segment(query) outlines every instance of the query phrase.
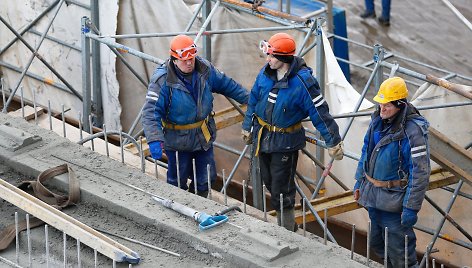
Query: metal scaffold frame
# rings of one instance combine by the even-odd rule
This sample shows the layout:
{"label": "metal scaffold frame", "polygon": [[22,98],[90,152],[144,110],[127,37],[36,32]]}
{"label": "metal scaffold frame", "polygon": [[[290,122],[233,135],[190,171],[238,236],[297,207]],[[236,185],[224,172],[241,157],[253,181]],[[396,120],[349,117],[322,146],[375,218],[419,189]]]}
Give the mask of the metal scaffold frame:
{"label": "metal scaffold frame", "polygon": [[[83,17],[81,23],[81,48],[77,48],[63,41],[49,37],[47,33],[64,2],[80,5],[72,1],[58,0],[53,3],[21,31],[17,31],[0,16],[0,20],[17,36],[0,50],[0,56],[19,39],[32,53],[29,61],[25,68],[21,69],[0,60],[0,65],[22,74],[7,99],[5,85],[2,80],[3,110],[4,114],[17,93],[25,75],[72,94],[83,101],[83,109],[78,119],[82,135],[82,129],[90,133],[89,137],[81,141],[81,143],[103,136],[112,135],[125,136],[125,141],[121,145],[131,142],[138,146],[136,140],[143,135],[143,130],[135,131],[142,113],[142,108],[127,133],[121,131],[111,130],[106,131],[102,116],[100,80],[99,45],[105,43],[142,84],[147,89],[148,83],[121,54],[128,53],[144,60],[162,65],[163,60],[144,53],[136,49],[117,43],[112,39],[145,38],[154,38],[175,36],[181,34],[196,36],[195,42],[202,37],[204,56],[211,61],[211,35],[224,34],[296,30],[303,32],[307,35],[298,49],[297,54],[301,56],[315,48],[318,67],[325,65],[324,53],[321,35],[323,22],[327,19],[329,28],[328,38],[337,39],[371,50],[373,59],[362,64],[336,57],[338,61],[371,73],[352,113],[333,115],[334,118],[350,118],[347,126],[341,133],[342,140],[347,135],[356,116],[368,116],[372,112],[359,112],[359,108],[370,88],[378,89],[384,78],[400,73],[412,79],[406,79],[407,83],[418,86],[418,80],[438,85],[472,100],[471,94],[456,84],[448,81],[455,77],[472,83],[472,77],[456,73],[411,59],[395,53],[386,51],[380,44],[370,46],[347,38],[332,34],[332,0],[326,1],[326,8],[312,14],[317,17],[313,20],[299,17],[281,12],[282,8],[279,3],[279,11],[270,10],[261,6],[257,7],[235,0],[203,0],[199,6],[183,32],[176,32],[136,34],[102,35],[98,28],[98,0],[91,0],[91,6],[80,6],[91,10],[91,19]],[[438,187],[453,194],[446,209],[442,210],[428,195],[425,199],[443,216],[435,231],[417,224],[416,229],[432,235],[432,239],[426,251],[425,257],[429,255],[438,237],[455,244],[472,250],[472,236],[450,217],[449,213],[458,195],[470,199],[471,196],[460,191],[463,182],[471,183],[465,178],[458,177]],[[82,95],[78,92],[49,64],[37,53],[44,38],[82,52]],[[314,180],[297,172],[297,177],[311,192],[311,197],[307,196],[296,180],[297,191],[303,199],[303,207],[307,206],[314,218],[325,231],[326,237],[334,243],[337,241],[327,228],[326,217],[331,214],[325,209],[325,222],[311,203],[315,200],[324,184],[327,176],[331,178],[345,191],[352,191],[330,172],[334,159],[330,159],[326,165],[323,164],[322,154],[312,155],[306,150],[302,152],[321,169]],[[216,10],[223,6],[258,16],[281,25],[276,27],[211,30],[211,21]],[[215,142],[216,147],[239,156],[221,191],[226,194],[226,190],[243,158],[253,160],[252,155],[248,154],[250,146],[246,145],[242,152],[221,143]],[[252,182],[253,206],[265,211],[263,189],[256,167],[251,172]],[[27,71],[35,57],[41,60],[56,76],[63,84],[57,83]],[[470,242],[449,238],[448,234],[440,234],[446,220],[450,221]],[[43,17],[56,6],[55,13],[44,32],[34,31],[30,29]],[[440,78],[427,74],[423,74],[401,66],[395,59],[414,65],[420,66],[442,74]],[[472,101],[417,107],[420,110],[436,109],[471,105]],[[31,47],[22,36],[27,31],[41,36],[35,48]],[[205,19],[199,31],[189,31],[201,11]],[[317,137],[307,136],[307,141],[325,149],[326,144]],[[316,69],[322,92],[324,89],[325,68]],[[244,117],[244,112],[233,100],[228,99],[234,110]],[[103,126],[103,131],[93,135],[93,125]],[[145,160],[143,148],[139,148],[143,173]],[[344,152],[347,157],[358,160],[359,156],[351,152]],[[309,37],[315,35],[315,43],[307,44]],[[166,166],[163,162],[151,160],[157,165]],[[288,0],[286,10],[290,11],[290,2]],[[454,189],[446,185],[457,183]],[[307,133],[317,135],[313,131],[306,129]],[[49,106],[48,112],[50,117],[52,113]],[[21,100],[23,108],[23,98],[21,89]],[[386,74],[383,69],[391,69]],[[33,101],[36,111],[36,100]],[[244,195],[247,187],[243,187]],[[421,266],[425,264],[424,257]],[[366,262],[369,264],[369,255]],[[64,110],[62,116],[64,122]],[[305,208],[303,218],[305,219]]]}

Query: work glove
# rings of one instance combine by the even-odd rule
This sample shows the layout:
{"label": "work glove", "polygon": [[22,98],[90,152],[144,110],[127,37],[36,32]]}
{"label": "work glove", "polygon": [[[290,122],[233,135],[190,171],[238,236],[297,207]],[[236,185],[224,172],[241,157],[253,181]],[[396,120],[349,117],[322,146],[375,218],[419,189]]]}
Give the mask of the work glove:
{"label": "work glove", "polygon": [[241,133],[243,141],[247,144],[247,145],[252,144],[252,133],[246,130],[242,129]]}
{"label": "work glove", "polygon": [[360,190],[359,190],[361,183],[359,180],[356,180],[356,182],[354,186],[353,192],[354,198],[357,201],[359,199],[360,195]]}
{"label": "work glove", "polygon": [[336,145],[332,147],[328,148],[328,152],[330,156],[336,160],[342,160],[343,158],[343,140]]}
{"label": "work glove", "polygon": [[162,154],[163,142],[161,141],[154,141],[149,143],[148,144],[150,153],[151,153],[152,158],[156,160],[160,160],[162,158]]}
{"label": "work glove", "polygon": [[404,207],[401,216],[401,223],[403,226],[412,227],[414,226],[418,219],[417,215],[418,211],[414,210]]}

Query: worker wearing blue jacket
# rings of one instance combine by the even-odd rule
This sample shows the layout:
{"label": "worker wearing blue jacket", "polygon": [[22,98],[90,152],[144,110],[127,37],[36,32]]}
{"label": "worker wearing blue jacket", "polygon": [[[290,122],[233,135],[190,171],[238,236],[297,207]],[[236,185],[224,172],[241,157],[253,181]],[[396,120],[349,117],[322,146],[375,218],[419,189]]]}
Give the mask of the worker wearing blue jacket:
{"label": "worker wearing blue jacket", "polygon": [[[282,220],[284,228],[292,231],[296,229],[294,214],[294,209],[296,189],[294,179],[298,158],[298,150],[305,148],[305,132],[300,121],[309,116],[313,124],[321,134],[329,148],[329,154],[339,160],[343,157],[342,143],[338,126],[329,113],[328,105],[322,95],[317,81],[312,74],[312,69],[308,67],[302,58],[294,56],[296,48],[295,39],[286,33],[277,33],[267,41],[261,41],[260,48],[267,56],[267,63],[261,70],[253,86],[250,96],[247,110],[242,128],[243,139],[248,143],[254,142],[256,156],[259,156],[261,178],[271,194],[271,205],[277,212],[279,226]],[[283,213],[280,212],[280,193],[283,193]]]}
{"label": "worker wearing blue jacket", "polygon": [[404,80],[398,76],[384,80],[374,100],[379,103],[378,109],[374,113],[365,137],[361,156],[355,176],[354,196],[358,203],[367,208],[371,222],[371,241],[370,246],[379,257],[384,258],[384,235],[385,227],[388,227],[388,267],[405,267],[404,263],[405,249],[404,245],[405,235],[408,235],[408,267],[417,267],[416,250],[416,239],[413,227],[418,218],[417,214],[421,207],[428,185],[431,168],[429,156],[428,133],[429,124],[425,118],[421,116],[416,108],[407,101],[408,91]]}
{"label": "worker wearing blue jacket", "polygon": [[[172,41],[170,47],[170,59],[156,69],[150,81],[143,111],[142,123],[152,157],[160,160],[162,156],[162,149],[165,149],[168,160],[167,182],[178,187],[176,151],[178,154],[180,185],[182,189],[194,191],[193,165],[192,158],[196,163],[196,172],[197,194],[206,197],[208,193],[207,175],[207,165],[210,165],[210,176],[213,183],[216,178],[216,173],[213,149],[212,145],[216,137],[216,127],[213,115],[213,93],[218,93],[234,99],[240,103],[247,104],[249,92],[235,81],[218,70],[208,61],[197,56],[197,48],[192,38],[185,35],[178,35]],[[187,178],[192,179],[191,184],[187,185]]]}

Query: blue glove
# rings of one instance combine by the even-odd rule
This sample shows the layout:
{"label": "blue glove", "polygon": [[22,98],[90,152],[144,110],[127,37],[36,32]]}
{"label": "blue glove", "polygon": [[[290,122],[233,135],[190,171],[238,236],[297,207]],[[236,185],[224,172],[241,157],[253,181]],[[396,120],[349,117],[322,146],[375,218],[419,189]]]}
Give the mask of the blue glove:
{"label": "blue glove", "polygon": [[404,207],[401,216],[401,224],[408,227],[413,227],[417,221],[418,220],[418,216],[417,215],[418,211],[414,210]]}
{"label": "blue glove", "polygon": [[148,143],[149,148],[152,158],[156,160],[160,160],[162,157],[162,152],[163,142],[161,141],[155,141]]}

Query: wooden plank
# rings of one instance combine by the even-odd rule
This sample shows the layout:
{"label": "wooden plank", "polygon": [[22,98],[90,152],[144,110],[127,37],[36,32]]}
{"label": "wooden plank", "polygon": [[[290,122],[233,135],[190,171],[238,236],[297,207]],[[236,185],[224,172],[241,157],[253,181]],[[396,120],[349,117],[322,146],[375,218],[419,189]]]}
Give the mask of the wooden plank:
{"label": "wooden plank", "polygon": [[435,129],[431,127],[429,129],[430,134],[429,137],[430,151],[431,159],[452,173],[459,177],[462,177],[468,185],[472,185],[472,152],[466,150],[456,143],[451,140],[446,136],[442,133]]}
{"label": "wooden plank", "polygon": [[56,209],[36,198],[6,182],[0,178],[0,195],[3,199],[52,226],[61,231],[85,244],[91,248],[95,249],[102,254],[118,262],[127,261],[131,263],[138,263],[140,259],[139,254],[100,233],[66,214]]}
{"label": "wooden plank", "polygon": [[[324,216],[324,210],[326,207],[328,216],[332,216],[336,215],[361,208],[361,206],[355,201],[353,196],[352,191],[347,191],[336,195],[320,198],[309,201],[322,219]],[[457,183],[460,179],[449,172],[445,171],[435,171],[435,173],[430,176],[429,186],[428,190],[436,189],[445,186]],[[302,209],[301,205],[299,204],[295,206],[295,219],[298,224],[301,224],[303,220]],[[306,218],[306,222],[315,221],[315,218],[311,212],[307,208]],[[275,216],[275,210],[274,213]]]}
{"label": "wooden plank", "polygon": [[[30,106],[24,106],[24,117],[26,121],[33,120],[34,120],[34,116],[35,112],[34,113],[34,108]],[[10,112],[8,114],[14,117],[22,117],[22,115],[23,113],[21,109],[18,109],[18,110]],[[37,112],[36,110],[37,117],[41,116],[46,111],[41,107],[37,107]]]}
{"label": "wooden plank", "polygon": [[237,114],[233,114],[227,115],[223,117],[215,118],[216,128],[218,130],[223,129],[228,127],[239,123],[243,121],[244,117],[240,114],[239,113]]}

